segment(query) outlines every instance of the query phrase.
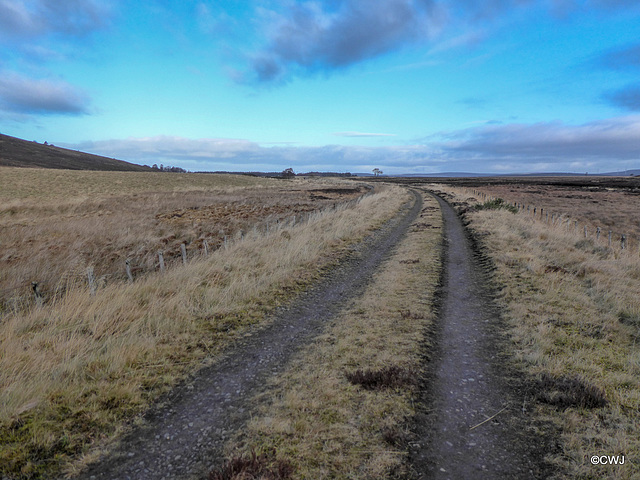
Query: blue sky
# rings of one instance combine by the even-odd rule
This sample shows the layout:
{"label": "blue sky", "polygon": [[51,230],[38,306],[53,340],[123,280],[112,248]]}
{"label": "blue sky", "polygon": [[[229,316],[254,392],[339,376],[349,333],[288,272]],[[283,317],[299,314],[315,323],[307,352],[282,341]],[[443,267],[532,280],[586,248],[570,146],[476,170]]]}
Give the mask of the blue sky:
{"label": "blue sky", "polygon": [[240,0],[234,1],[0,0],[0,133],[70,147],[138,163],[174,165],[191,170],[266,170],[368,172],[377,167],[390,174],[454,171],[498,173],[560,171],[599,173],[640,167],[640,3],[636,0]]}

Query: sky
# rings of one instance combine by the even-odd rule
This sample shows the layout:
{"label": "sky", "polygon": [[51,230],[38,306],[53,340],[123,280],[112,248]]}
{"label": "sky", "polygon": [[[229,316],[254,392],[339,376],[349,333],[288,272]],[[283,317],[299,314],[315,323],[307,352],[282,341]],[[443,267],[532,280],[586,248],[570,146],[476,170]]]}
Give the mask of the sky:
{"label": "sky", "polygon": [[636,0],[265,0],[192,1],[188,0],[0,0],[0,133],[112,157],[136,163],[178,166],[191,171],[280,171],[291,166],[297,173],[316,171],[367,173],[378,167],[386,174],[426,174],[442,172],[514,173],[551,172],[600,173],[640,168],[640,2]]}

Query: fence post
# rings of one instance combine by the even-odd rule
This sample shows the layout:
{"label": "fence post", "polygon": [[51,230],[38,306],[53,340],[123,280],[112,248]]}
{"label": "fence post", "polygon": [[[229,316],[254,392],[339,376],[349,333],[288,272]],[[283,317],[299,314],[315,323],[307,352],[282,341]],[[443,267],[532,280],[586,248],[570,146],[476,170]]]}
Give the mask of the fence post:
{"label": "fence post", "polygon": [[601,231],[600,227],[597,227],[596,232],[596,241],[599,241],[599,239]]}
{"label": "fence post", "polygon": [[613,231],[609,230],[608,237],[608,246],[611,247],[612,243],[612,232]]}
{"label": "fence post", "polygon": [[130,259],[126,259],[125,263],[126,267],[126,272],[128,277],[129,283],[133,283],[133,278],[130,265]]}
{"label": "fence post", "polygon": [[623,234],[621,236],[621,248],[623,251],[626,247],[626,236],[627,235]]}
{"label": "fence post", "polygon": [[164,272],[165,268],[165,265],[162,251],[158,251],[159,264],[160,272]]}
{"label": "fence post", "polygon": [[40,308],[42,306],[44,301],[44,297],[40,288],[39,283],[34,281],[31,285],[32,285],[32,289],[34,293],[36,305]]}
{"label": "fence post", "polygon": [[92,266],[91,266],[87,268],[87,274],[89,286],[90,294],[91,296],[95,295],[96,291],[95,279],[94,274],[94,270]]}
{"label": "fence post", "polygon": [[584,229],[584,235],[585,239],[588,238],[587,231],[587,227],[585,224]]}
{"label": "fence post", "polygon": [[577,228],[578,222],[576,221],[574,221],[574,234],[577,234]]}
{"label": "fence post", "polygon": [[228,247],[228,239],[227,235],[224,235],[224,245],[225,251]]}
{"label": "fence post", "polygon": [[187,265],[187,261],[186,246],[183,242],[180,247],[181,249],[182,258],[183,262],[183,265]]}
{"label": "fence post", "polygon": [[209,248],[207,240],[205,240],[207,239],[203,240],[203,244],[204,252],[205,256],[208,256],[209,250]]}

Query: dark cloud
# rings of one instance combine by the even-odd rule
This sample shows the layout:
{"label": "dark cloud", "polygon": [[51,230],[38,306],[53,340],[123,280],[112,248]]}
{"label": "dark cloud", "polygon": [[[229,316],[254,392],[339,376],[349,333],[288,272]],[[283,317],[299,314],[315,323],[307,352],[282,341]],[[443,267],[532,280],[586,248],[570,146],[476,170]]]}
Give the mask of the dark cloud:
{"label": "dark cloud", "polygon": [[625,110],[634,111],[640,111],[640,85],[632,85],[615,92],[606,93],[604,96],[605,100],[616,106]]}
{"label": "dark cloud", "polygon": [[338,2],[307,2],[294,4],[283,14],[271,13],[266,21],[269,25],[268,39],[266,48],[255,54],[251,62],[251,69],[257,80],[262,81],[280,80],[291,67],[308,71],[341,68],[396,49],[409,42],[428,37],[437,31],[442,20],[440,10],[432,0],[390,0],[375,2],[368,0],[345,0]]}
{"label": "dark cloud", "polygon": [[64,36],[82,36],[107,25],[110,15],[110,8],[106,3],[95,0],[0,0],[0,38],[7,40],[15,40],[35,37],[53,33]]}
{"label": "dark cloud", "polygon": [[75,115],[88,114],[89,100],[85,94],[66,82],[46,79],[36,80],[24,77],[15,73],[5,71],[0,73],[0,110],[7,112],[19,114],[52,114]]}

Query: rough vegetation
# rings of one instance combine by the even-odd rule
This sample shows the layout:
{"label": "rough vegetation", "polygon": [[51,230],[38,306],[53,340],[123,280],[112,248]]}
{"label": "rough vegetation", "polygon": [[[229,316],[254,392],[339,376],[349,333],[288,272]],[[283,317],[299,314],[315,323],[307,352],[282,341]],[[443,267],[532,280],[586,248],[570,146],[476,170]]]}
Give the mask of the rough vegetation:
{"label": "rough vegetation", "polygon": [[[386,189],[352,204],[339,204],[314,213],[303,223],[280,225],[269,230],[249,230],[242,241],[231,242],[227,249],[212,251],[208,257],[192,258],[188,264],[141,276],[131,286],[124,282],[110,282],[91,296],[85,288],[72,289],[63,296],[38,308],[5,311],[0,325],[0,474],[10,478],[50,478],[63,470],[74,471],[93,458],[110,439],[117,436],[161,394],[204,361],[216,355],[253,325],[265,321],[265,314],[284,302],[338,258],[348,246],[395,213],[405,198],[392,189]],[[305,185],[293,182],[289,188],[299,188],[306,195]],[[19,213],[24,222],[29,216],[29,209]],[[36,221],[44,221],[46,216],[37,210]],[[266,196],[274,191],[264,188],[259,192]],[[179,203],[180,194],[173,201]]]}
{"label": "rough vegetation", "polygon": [[[537,415],[554,423],[562,432],[562,454],[551,459],[570,478],[634,478],[640,464],[640,444],[638,430],[640,419],[640,352],[637,347],[639,335],[640,301],[637,293],[640,289],[640,259],[636,251],[608,246],[605,238],[584,237],[582,232],[549,223],[524,211],[516,215],[500,210],[486,210],[475,212],[468,210],[467,220],[495,267],[495,277],[510,327],[510,336],[521,367],[530,378],[531,404],[522,408],[533,408]],[[470,190],[439,187],[462,207],[476,205],[477,199]],[[591,455],[625,455],[624,465],[591,465]],[[597,216],[604,218],[609,212],[602,210]]]}

